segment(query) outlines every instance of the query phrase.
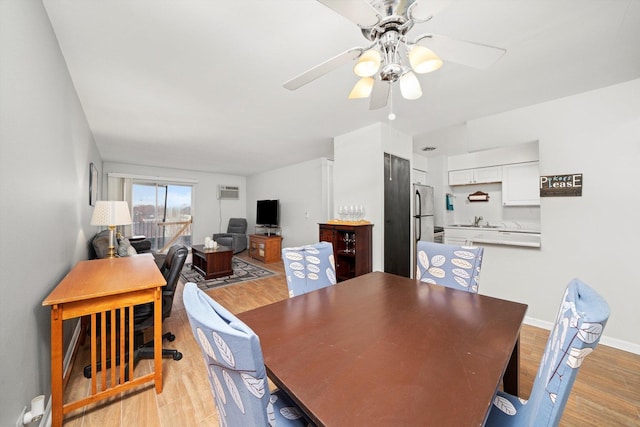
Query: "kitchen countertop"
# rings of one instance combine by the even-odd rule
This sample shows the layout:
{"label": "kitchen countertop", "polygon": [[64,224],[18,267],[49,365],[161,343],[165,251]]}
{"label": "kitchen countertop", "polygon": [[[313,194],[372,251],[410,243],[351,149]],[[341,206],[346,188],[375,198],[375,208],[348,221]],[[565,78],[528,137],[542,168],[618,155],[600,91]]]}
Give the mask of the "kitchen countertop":
{"label": "kitchen countertop", "polygon": [[481,243],[505,245],[535,247],[541,247],[541,237],[539,233],[512,232],[506,231],[500,231],[497,233],[490,233],[484,232],[470,238],[473,243]]}
{"label": "kitchen countertop", "polygon": [[453,225],[445,225],[444,228],[447,229],[455,229],[474,230],[485,231],[490,230],[505,231],[517,233],[535,233],[539,234],[541,230],[528,227],[521,227],[505,225],[492,225],[488,226],[484,225],[480,226],[466,225],[455,224]]}
{"label": "kitchen countertop", "polygon": [[541,235],[539,231],[529,228],[522,228],[503,226],[481,226],[477,227],[470,225],[451,225],[444,226],[445,230],[461,230],[478,232],[472,235],[467,238],[474,243],[479,243],[516,246],[535,247],[541,247]]}

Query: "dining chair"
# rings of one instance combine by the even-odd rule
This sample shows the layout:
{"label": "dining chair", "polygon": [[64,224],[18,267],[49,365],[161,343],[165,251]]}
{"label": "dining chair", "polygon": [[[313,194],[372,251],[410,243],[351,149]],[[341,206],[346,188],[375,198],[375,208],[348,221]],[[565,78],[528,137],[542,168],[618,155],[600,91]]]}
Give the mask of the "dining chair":
{"label": "dining chair", "polygon": [[306,426],[307,423],[300,410],[294,405],[283,391],[270,392],[260,344],[258,336],[245,324],[197,287],[195,283],[185,283],[183,294],[183,302],[193,334],[202,351],[211,389],[220,419],[220,426],[237,427],[277,425],[275,426]]}
{"label": "dining chair", "polygon": [[478,247],[452,245],[423,241],[417,241],[417,266],[416,277],[423,282],[441,285],[459,290],[463,290],[474,293],[478,292],[478,283],[484,248]]}
{"label": "dining chair", "polygon": [[297,247],[283,248],[282,255],[290,297],[292,297],[336,284],[336,275],[333,251],[333,245],[328,242],[320,242],[315,244]]}
{"label": "dining chair", "polygon": [[530,397],[527,401],[500,391],[495,395],[486,426],[510,426],[545,427],[558,425],[580,366],[597,345],[610,314],[610,310],[606,301],[593,289],[578,279],[574,279],[567,286],[557,315],[554,327],[549,336],[541,362],[534,381]]}

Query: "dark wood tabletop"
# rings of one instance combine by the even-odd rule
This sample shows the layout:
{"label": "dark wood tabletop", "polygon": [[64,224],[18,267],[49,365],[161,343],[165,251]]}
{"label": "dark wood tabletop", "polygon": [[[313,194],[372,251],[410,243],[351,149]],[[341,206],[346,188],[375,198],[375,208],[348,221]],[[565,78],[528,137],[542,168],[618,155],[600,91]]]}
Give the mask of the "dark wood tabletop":
{"label": "dark wood tabletop", "polygon": [[259,336],[269,376],[277,386],[285,390],[316,424],[329,426],[478,426],[484,423],[494,395],[517,344],[527,305],[451,289],[385,273],[374,272],[322,289],[239,314],[239,318],[250,326]]}

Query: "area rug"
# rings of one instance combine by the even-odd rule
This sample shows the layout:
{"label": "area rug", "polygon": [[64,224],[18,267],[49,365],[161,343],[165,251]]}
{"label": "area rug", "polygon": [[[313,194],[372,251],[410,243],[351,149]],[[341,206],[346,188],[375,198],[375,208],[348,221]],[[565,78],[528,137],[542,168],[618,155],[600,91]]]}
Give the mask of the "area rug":
{"label": "area rug", "polygon": [[185,264],[181,273],[181,277],[184,282],[193,282],[197,284],[199,288],[205,290],[246,281],[254,280],[271,276],[276,273],[233,256],[232,261],[233,275],[225,276],[208,280],[205,280],[203,276],[191,268],[191,263]]}

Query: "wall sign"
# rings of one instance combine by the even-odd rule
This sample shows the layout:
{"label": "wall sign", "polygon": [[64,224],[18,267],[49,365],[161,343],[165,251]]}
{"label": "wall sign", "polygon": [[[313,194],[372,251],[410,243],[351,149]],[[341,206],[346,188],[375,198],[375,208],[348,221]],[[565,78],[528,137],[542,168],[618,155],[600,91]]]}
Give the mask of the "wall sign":
{"label": "wall sign", "polygon": [[566,174],[564,175],[556,175],[540,176],[540,197],[554,197],[577,196],[582,196],[582,192],[583,174]]}

